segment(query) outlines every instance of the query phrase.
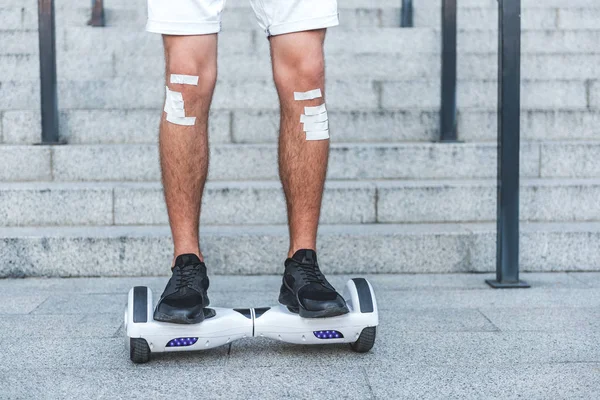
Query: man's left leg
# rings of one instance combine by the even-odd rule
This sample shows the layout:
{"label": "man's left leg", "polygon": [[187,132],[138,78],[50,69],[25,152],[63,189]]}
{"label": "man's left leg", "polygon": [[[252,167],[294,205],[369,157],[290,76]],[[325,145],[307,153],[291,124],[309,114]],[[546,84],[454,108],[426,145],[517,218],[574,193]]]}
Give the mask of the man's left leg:
{"label": "man's left leg", "polygon": [[304,317],[329,317],[347,313],[348,309],[343,299],[327,281],[320,271],[316,255],[316,240],[329,151],[328,120],[325,103],[325,71],[323,49],[326,29],[320,29],[270,37],[274,78],[280,100],[281,120],[279,142],[279,171],[287,204],[290,243],[279,301]]}

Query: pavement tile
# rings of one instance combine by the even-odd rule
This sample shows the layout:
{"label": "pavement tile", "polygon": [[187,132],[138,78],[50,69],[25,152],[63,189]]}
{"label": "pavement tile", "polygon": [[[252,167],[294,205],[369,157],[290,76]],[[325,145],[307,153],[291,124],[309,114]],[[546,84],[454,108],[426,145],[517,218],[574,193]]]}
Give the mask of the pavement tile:
{"label": "pavement tile", "polygon": [[[44,338],[26,342],[21,338],[5,338],[2,344],[3,350],[0,354],[0,371],[27,369],[51,369],[56,371],[71,368],[75,366],[82,369],[94,368],[99,369],[131,369],[132,364],[125,346],[125,338],[75,338],[71,340],[52,338]],[[225,364],[228,350],[228,346],[199,352],[154,354],[152,363],[136,366],[140,369],[149,369],[173,366],[194,366],[200,364],[206,367],[221,366]]]}
{"label": "pavement tile", "polygon": [[33,312],[33,314],[84,314],[115,313],[120,314],[124,311],[127,301],[127,293],[122,294],[78,294],[72,295],[66,294],[50,295],[46,301]]}
{"label": "pavement tile", "polygon": [[324,398],[347,399],[367,399],[372,398],[365,375],[361,368],[342,369],[319,366],[300,368],[258,368],[250,371],[246,368],[225,368],[212,365],[209,370],[205,364],[201,360],[195,366],[185,365],[146,368],[130,365],[125,369],[62,369],[57,371],[39,370],[13,371],[0,371],[0,382],[4,382],[3,394],[10,398],[21,398],[25,392],[31,398],[71,399],[75,398],[92,399],[157,399],[161,398],[196,399],[202,398],[209,399],[309,399]]}
{"label": "pavement tile", "polygon": [[440,308],[438,309],[404,309],[399,312],[385,311],[380,313],[380,324],[385,324],[394,327],[395,331],[410,332],[456,332],[479,331],[497,331],[498,329],[488,318],[476,309],[450,309]]}
{"label": "pavement tile", "polygon": [[591,330],[600,331],[600,312],[594,308],[483,308],[479,310],[496,326],[502,331],[528,331],[555,332],[574,331],[584,333]]}
{"label": "pavement tile", "polygon": [[39,338],[70,338],[74,337],[95,338],[106,338],[116,336],[118,330],[123,322],[123,318],[122,314],[111,313],[111,314],[56,315],[7,315],[0,317],[0,337],[9,338],[21,338],[25,337],[30,338],[34,337]]}
{"label": "pavement tile", "polygon": [[49,297],[46,295],[33,295],[29,296],[17,295],[6,295],[3,291],[0,297],[0,314],[27,314],[31,312],[41,305]]}
{"label": "pavement tile", "polygon": [[362,365],[372,369],[384,363],[396,363],[400,365],[487,365],[531,363],[576,362],[600,362],[600,349],[595,341],[600,340],[600,332],[590,332],[585,336],[575,333],[515,332],[399,332],[393,325],[379,325],[375,347],[367,354],[356,354],[346,345],[330,345],[298,346],[265,339],[241,340],[233,344],[228,364],[234,366],[265,366],[310,365],[318,358],[320,363],[334,364],[340,367]]}
{"label": "pavement tile", "polygon": [[580,307],[600,307],[600,291],[587,289],[547,289],[497,290],[489,288],[482,290],[471,290],[455,291],[449,290],[427,291],[376,291],[378,306],[381,310],[392,310],[422,308],[438,308],[442,305],[446,308],[483,308],[487,307],[506,308],[514,308],[518,307],[527,308]]}
{"label": "pavement tile", "polygon": [[578,362],[600,362],[600,350],[596,342],[600,339],[600,332],[587,331],[584,336],[579,332],[439,332],[422,333],[418,332],[397,332],[393,326],[381,325],[378,330],[378,338],[372,356],[364,361],[371,363],[393,361],[404,364],[418,364],[441,365],[451,364],[462,365],[489,365],[535,363]]}
{"label": "pavement tile", "polygon": [[600,373],[600,363],[583,363],[579,364],[522,365],[500,366],[466,366],[460,369],[454,367],[410,366],[402,366],[390,365],[392,373],[381,373],[381,369],[366,369],[369,383],[378,399],[529,399],[585,399],[600,398],[600,380],[596,378]]}
{"label": "pavement tile", "polygon": [[596,288],[600,288],[600,272],[582,272],[580,273],[568,273],[572,278],[577,280],[587,285],[588,286]]}

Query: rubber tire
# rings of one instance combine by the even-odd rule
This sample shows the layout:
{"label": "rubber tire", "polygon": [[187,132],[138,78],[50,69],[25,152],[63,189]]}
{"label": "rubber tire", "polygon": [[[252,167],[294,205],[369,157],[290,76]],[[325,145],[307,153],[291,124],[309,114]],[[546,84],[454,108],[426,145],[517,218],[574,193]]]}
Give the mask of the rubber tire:
{"label": "rubber tire", "polygon": [[376,336],[376,327],[368,327],[363,329],[357,341],[353,343],[350,343],[350,347],[351,347],[353,351],[360,353],[365,353],[371,350],[374,345]]}
{"label": "rubber tire", "polygon": [[150,356],[151,352],[149,347],[145,339],[141,338],[130,338],[130,357],[131,361],[137,364],[146,363],[150,360]]}

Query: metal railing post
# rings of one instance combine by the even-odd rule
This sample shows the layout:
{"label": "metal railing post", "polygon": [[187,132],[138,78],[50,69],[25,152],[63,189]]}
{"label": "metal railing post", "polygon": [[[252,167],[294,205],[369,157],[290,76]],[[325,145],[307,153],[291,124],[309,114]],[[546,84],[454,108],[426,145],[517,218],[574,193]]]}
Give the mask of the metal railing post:
{"label": "metal railing post", "polygon": [[525,288],[530,287],[527,283],[519,280],[519,231],[520,143],[520,104],[521,0],[499,0],[499,35],[498,72],[499,76],[498,89],[498,193],[497,216],[497,256],[496,279],[486,281],[492,288]]}
{"label": "metal railing post", "polygon": [[453,142],[457,141],[457,99],[456,95],[457,85],[457,4],[456,0],[442,0],[442,57],[441,80],[441,100],[440,123],[440,141],[445,142]]}
{"label": "metal railing post", "polygon": [[105,27],[105,17],[104,13],[103,0],[92,0],[92,11],[91,18],[87,24],[94,27]]}
{"label": "metal railing post", "polygon": [[404,28],[407,27],[413,27],[413,1],[411,0],[402,0],[401,17],[401,24],[400,26]]}
{"label": "metal railing post", "polygon": [[57,86],[56,65],[55,26],[54,5],[53,0],[38,0],[39,26],[39,47],[40,69],[41,97],[42,144],[59,144],[58,111]]}

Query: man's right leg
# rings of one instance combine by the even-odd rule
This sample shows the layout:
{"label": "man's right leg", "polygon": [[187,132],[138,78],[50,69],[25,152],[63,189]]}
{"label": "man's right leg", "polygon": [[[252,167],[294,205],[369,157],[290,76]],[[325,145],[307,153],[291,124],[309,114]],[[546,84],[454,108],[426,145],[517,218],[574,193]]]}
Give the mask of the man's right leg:
{"label": "man's right leg", "polygon": [[209,282],[199,243],[199,225],[201,201],[208,170],[208,116],[217,76],[217,34],[186,36],[163,36],[165,52],[167,97],[160,125],[160,160],[165,198],[174,245],[173,274],[166,287],[155,310],[154,319],[165,322],[180,323],[198,323],[208,317],[206,308],[209,304],[207,293]]}
{"label": "man's right leg", "polygon": [[[208,170],[208,115],[217,76],[217,34],[211,35],[181,36],[163,36],[165,50],[166,70],[166,84],[170,90],[181,93],[186,117],[196,117],[195,125],[189,126],[181,125],[167,121],[167,113],[163,113],[160,126],[160,160],[165,197],[174,245],[174,258],[182,254],[190,253],[202,258],[199,246],[199,224],[201,200]],[[171,74],[198,76],[198,85],[169,83]]]}

